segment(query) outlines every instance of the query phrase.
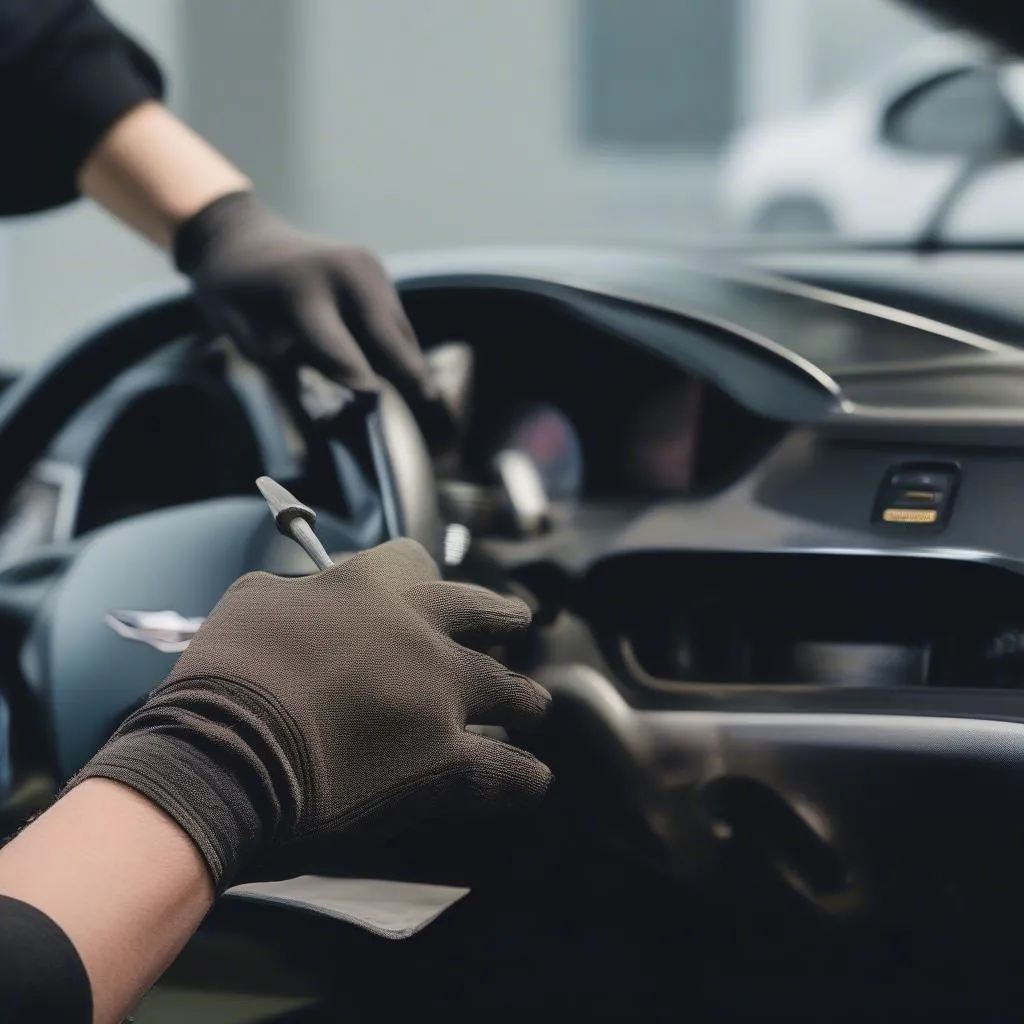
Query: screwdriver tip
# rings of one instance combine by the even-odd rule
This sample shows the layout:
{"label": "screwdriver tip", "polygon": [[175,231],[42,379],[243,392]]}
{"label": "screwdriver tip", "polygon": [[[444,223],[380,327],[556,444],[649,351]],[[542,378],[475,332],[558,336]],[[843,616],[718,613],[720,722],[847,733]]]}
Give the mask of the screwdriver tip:
{"label": "screwdriver tip", "polygon": [[301,518],[312,526],[316,520],[316,512],[302,503],[284,487],[269,476],[261,476],[256,481],[256,486],[266,501],[280,531],[289,536],[289,524],[296,518]]}

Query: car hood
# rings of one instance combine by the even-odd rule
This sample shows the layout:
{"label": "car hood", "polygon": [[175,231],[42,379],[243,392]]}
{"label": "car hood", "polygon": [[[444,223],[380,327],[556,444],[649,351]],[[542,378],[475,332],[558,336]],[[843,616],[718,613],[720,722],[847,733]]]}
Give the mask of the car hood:
{"label": "car hood", "polygon": [[1024,5],[1003,0],[901,0],[907,5],[937,16],[947,22],[969,29],[1008,50],[1024,55]]}

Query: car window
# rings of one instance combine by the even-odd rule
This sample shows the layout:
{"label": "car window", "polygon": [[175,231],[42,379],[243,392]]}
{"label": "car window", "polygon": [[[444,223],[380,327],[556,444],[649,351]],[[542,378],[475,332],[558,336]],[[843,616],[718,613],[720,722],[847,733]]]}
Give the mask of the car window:
{"label": "car window", "polygon": [[925,153],[976,153],[990,148],[1000,143],[1005,126],[1005,112],[993,74],[981,69],[964,69],[932,80],[895,103],[887,117],[886,136],[893,143]]}

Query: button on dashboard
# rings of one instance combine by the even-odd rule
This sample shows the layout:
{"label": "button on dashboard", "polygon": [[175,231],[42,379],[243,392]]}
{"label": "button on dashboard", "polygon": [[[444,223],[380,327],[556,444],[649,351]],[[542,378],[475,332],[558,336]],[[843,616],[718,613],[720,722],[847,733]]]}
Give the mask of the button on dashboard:
{"label": "button on dashboard", "polygon": [[885,475],[876,500],[874,519],[878,522],[901,527],[918,528],[928,526],[941,528],[948,520],[959,481],[960,473],[957,465],[946,463],[909,463],[890,468]]}

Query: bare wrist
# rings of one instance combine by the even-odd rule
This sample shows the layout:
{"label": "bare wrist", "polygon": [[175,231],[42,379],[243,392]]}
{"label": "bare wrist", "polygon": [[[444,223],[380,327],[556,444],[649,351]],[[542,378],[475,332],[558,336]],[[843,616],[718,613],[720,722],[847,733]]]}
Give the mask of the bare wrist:
{"label": "bare wrist", "polygon": [[81,167],[77,181],[81,190],[123,221],[161,246],[169,249],[178,226],[223,195],[251,188],[250,180],[219,152],[162,106],[152,101],[134,108],[108,131]]}

